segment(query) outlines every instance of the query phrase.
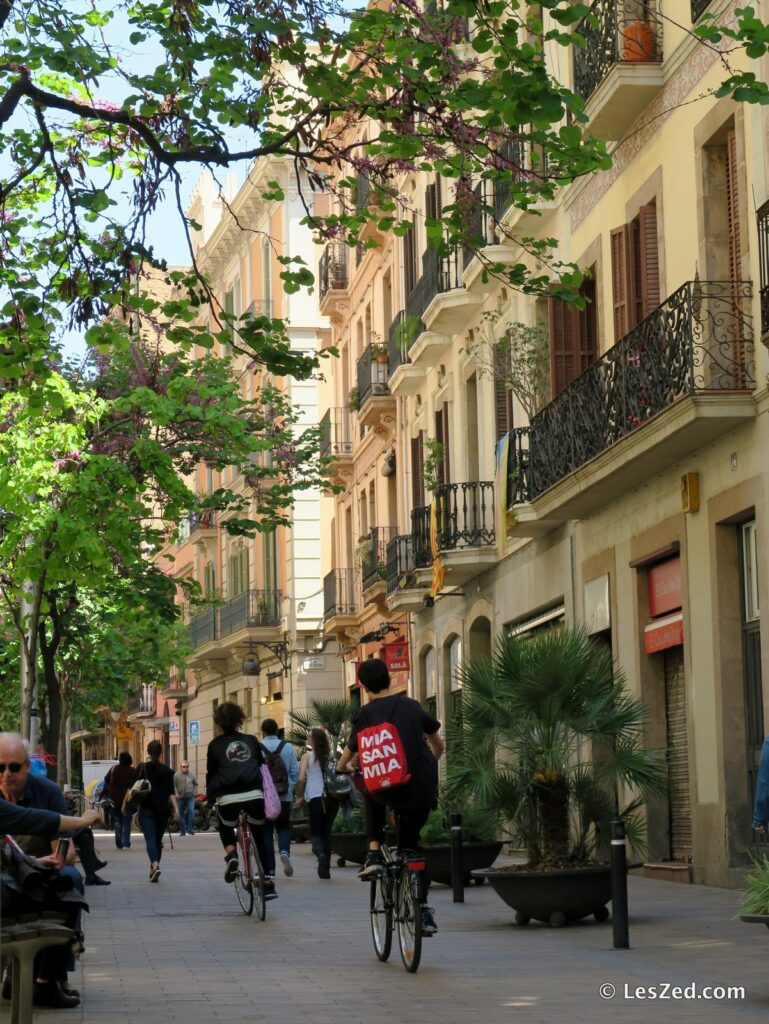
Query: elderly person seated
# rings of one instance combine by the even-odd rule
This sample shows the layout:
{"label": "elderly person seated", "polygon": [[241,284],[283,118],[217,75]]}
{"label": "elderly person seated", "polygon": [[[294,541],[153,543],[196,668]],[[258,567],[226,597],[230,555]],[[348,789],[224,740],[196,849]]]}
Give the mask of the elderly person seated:
{"label": "elderly person seated", "polygon": [[[28,892],[14,873],[13,865],[4,856],[1,905],[4,916],[54,910],[64,912],[68,926],[79,932],[81,911],[84,905],[81,875],[74,866],[63,865],[53,852],[56,847],[56,836],[62,832],[88,828],[99,819],[98,812],[90,811],[82,817],[73,817],[47,807],[33,807],[19,798],[29,782],[59,789],[51,781],[29,777],[30,762],[28,747],[19,734],[0,734],[0,833],[13,835],[21,849],[34,858],[38,866],[55,872],[56,886],[46,886],[43,892]],[[71,953],[65,948],[53,948],[39,952],[35,966],[34,1005],[59,1008],[69,1008],[79,1005],[79,994],[67,985],[67,972],[71,967]],[[3,983],[2,993],[5,998],[10,998],[10,980],[7,976]],[[74,861],[74,850],[70,841],[69,860]]]}

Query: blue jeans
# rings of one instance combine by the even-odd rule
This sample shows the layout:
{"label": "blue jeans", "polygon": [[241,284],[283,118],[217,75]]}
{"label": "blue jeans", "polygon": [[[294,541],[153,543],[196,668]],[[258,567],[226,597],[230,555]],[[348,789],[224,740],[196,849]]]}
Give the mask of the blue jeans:
{"label": "blue jeans", "polygon": [[153,813],[144,810],[139,810],[139,824],[146,842],[147,854],[151,863],[159,863],[161,859],[163,846],[162,842],[163,836],[168,824],[168,817],[157,818]]}
{"label": "blue jeans", "polygon": [[124,814],[116,810],[113,817],[113,823],[115,835],[115,841],[117,849],[129,848],[131,844],[131,828],[132,816],[129,811]]}
{"label": "blue jeans", "polygon": [[262,829],[266,854],[264,868],[266,874],[271,875],[275,874],[276,863],[273,836],[274,832],[277,832],[279,852],[290,853],[291,829],[290,822],[291,802],[281,801],[281,814],[273,821],[265,819]]}
{"label": "blue jeans", "polygon": [[195,799],[194,794],[186,797],[177,797],[177,801],[179,810],[179,834],[183,835],[186,833],[193,835],[195,831]]}

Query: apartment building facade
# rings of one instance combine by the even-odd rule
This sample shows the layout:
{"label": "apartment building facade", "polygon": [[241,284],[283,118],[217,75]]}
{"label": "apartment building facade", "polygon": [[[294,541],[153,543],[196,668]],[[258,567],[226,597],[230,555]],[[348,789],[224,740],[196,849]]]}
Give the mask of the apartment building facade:
{"label": "apartment building facade", "polygon": [[[650,707],[647,742],[668,749],[669,796],[648,807],[649,857],[687,880],[731,886],[761,839],[749,828],[756,769],[767,717],[766,658],[767,494],[769,285],[769,177],[766,111],[713,96],[724,75],[717,49],[700,43],[690,31],[705,11],[729,18],[729,5],[671,0],[634,4],[600,0],[593,6],[599,25],[583,27],[589,45],[561,56],[560,77],[584,97],[591,130],[610,142],[613,167],[573,183],[530,213],[510,207],[504,187],[483,195],[477,219],[492,261],[519,258],[515,236],[558,238],[557,256],[587,269],[584,311],[550,298],[524,296],[484,273],[481,259],[460,250],[440,260],[428,245],[419,215],[403,239],[385,238],[325,301],[335,303],[335,336],[354,342],[334,400],[353,384],[352,361],[364,355],[370,304],[372,329],[389,339],[387,378],[377,399],[392,424],[355,409],[339,474],[346,492],[335,499],[335,546],[323,572],[353,571],[355,537],[366,533],[360,507],[368,479],[381,499],[379,458],[396,451],[387,485],[396,517],[385,548],[386,606],[376,605],[382,622],[398,624],[397,637],[408,643],[410,692],[449,719],[462,659],[489,653],[496,637],[507,631],[523,635],[561,623],[585,623],[598,642],[609,645],[632,690]],[[539,324],[549,370],[545,400],[532,409],[482,357],[504,333],[531,331],[529,344],[537,346]],[[371,653],[363,595],[344,622],[350,663]],[[424,213],[450,201],[450,184],[421,173],[411,180],[416,208]],[[539,155],[521,151],[520,173],[542,173]]]}

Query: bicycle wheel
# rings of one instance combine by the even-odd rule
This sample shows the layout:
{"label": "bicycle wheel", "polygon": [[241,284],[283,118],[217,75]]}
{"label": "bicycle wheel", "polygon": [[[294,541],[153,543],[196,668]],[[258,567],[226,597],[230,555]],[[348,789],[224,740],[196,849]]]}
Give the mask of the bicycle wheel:
{"label": "bicycle wheel", "polygon": [[416,874],[404,869],[399,882],[398,893],[398,911],[397,915],[399,944],[403,965],[408,972],[413,973],[417,971],[421,957],[422,938],[421,927],[421,902],[419,892],[419,880]]}
{"label": "bicycle wheel", "polygon": [[243,842],[243,838],[239,830],[237,836],[237,845],[239,856],[239,869],[234,880],[234,885],[237,897],[242,909],[246,915],[251,915],[254,907],[254,894],[250,879],[248,857],[248,844]]}
{"label": "bicycle wheel", "polygon": [[372,936],[376,955],[380,961],[387,961],[391,952],[393,923],[393,910],[390,889],[390,876],[387,874],[382,877],[371,882],[370,895],[370,911]]}
{"label": "bicycle wheel", "polygon": [[248,871],[250,879],[252,896],[255,904],[258,919],[264,922],[266,915],[265,882],[263,871],[253,836],[249,834],[248,849]]}

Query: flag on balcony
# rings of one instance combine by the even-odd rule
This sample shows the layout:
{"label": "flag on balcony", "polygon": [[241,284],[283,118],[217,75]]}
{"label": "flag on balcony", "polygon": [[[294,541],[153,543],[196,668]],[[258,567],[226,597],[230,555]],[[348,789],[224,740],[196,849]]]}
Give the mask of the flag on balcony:
{"label": "flag on balcony", "polygon": [[508,472],[510,441],[510,433],[506,433],[498,442],[496,451],[497,459],[495,487],[495,520],[498,554],[500,558],[505,554],[507,539],[507,500]]}
{"label": "flag on balcony", "polygon": [[435,500],[431,503],[430,510],[430,546],[433,563],[432,582],[429,592],[429,596],[433,598],[443,589],[445,578],[445,569],[439,554],[437,516],[438,518],[437,505],[437,501]]}

